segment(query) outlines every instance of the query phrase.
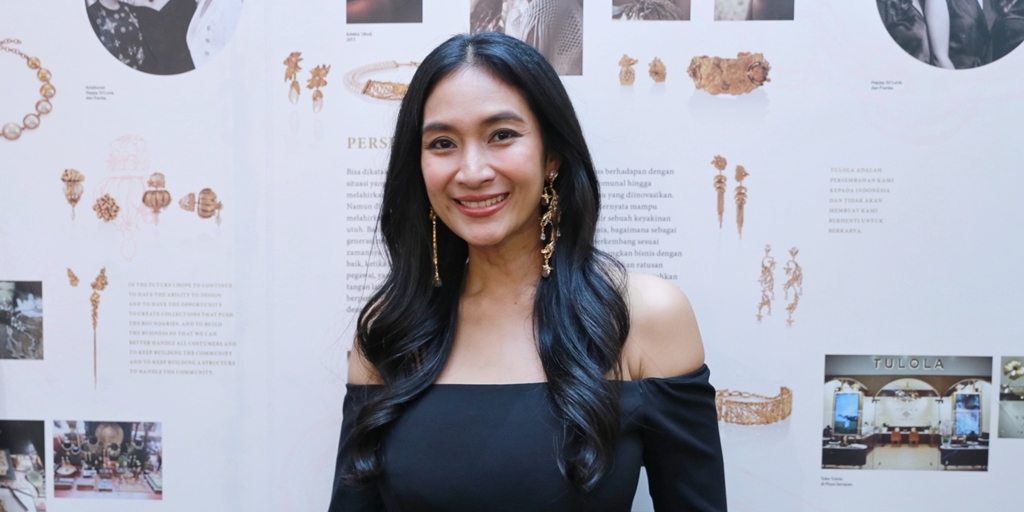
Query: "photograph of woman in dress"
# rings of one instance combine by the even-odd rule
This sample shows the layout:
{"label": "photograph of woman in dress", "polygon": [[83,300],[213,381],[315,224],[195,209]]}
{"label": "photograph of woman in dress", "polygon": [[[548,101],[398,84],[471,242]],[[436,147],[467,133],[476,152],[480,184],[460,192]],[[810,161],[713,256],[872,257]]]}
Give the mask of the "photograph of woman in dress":
{"label": "photograph of woman in dress", "polygon": [[331,512],[404,510],[630,511],[644,465],[655,510],[726,511],[724,468],[712,385],[694,312],[684,292],[657,276],[628,273],[620,262],[594,246],[600,209],[599,181],[573,105],[555,70],[536,49],[513,37],[494,32],[453,36],[422,60],[401,103],[383,189],[378,231],[392,267],[360,312],[350,357]]}
{"label": "photograph of woman in dress", "polygon": [[106,49],[123,64],[145,73],[161,75],[173,75],[190,71],[203,64],[218,53],[227,44],[241,16],[242,0],[85,0],[89,20],[97,37]]}
{"label": "photograph of woman in dress", "polygon": [[1002,58],[1018,46],[1024,38],[1024,0],[876,0],[880,16],[888,32],[898,45],[914,58],[937,67],[949,69],[965,69],[979,67]]}

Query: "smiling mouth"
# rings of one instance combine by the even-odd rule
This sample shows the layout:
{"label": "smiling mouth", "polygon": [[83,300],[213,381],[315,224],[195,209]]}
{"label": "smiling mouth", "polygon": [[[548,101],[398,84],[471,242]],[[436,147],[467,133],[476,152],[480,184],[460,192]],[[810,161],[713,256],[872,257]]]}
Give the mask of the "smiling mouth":
{"label": "smiling mouth", "polygon": [[457,202],[461,205],[468,208],[482,208],[494,205],[503,201],[508,197],[508,192],[483,201],[464,201],[456,199]]}

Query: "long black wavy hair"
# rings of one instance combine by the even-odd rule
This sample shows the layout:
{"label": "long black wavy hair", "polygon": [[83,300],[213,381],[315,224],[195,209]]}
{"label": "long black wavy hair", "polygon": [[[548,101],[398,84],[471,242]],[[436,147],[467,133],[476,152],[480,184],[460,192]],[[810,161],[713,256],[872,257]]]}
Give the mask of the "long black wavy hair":
{"label": "long black wavy hair", "polygon": [[539,121],[544,149],[562,156],[555,187],[562,213],[559,226],[561,234],[551,260],[552,274],[538,283],[533,312],[536,343],[548,383],[549,398],[564,424],[560,470],[577,489],[588,492],[609,469],[620,427],[617,387],[608,377],[619,378],[621,353],[629,328],[629,312],[624,296],[625,271],[620,263],[594,247],[600,205],[598,180],[575,110],[556,72],[539,52],[521,41],[496,32],[453,36],[429,54],[418,67],[400,107],[383,193],[380,215],[380,234],[391,263],[389,274],[359,313],[355,343],[384,383],[358,411],[350,441],[352,464],[342,480],[353,485],[374,480],[382,474],[382,443],[389,426],[436,381],[446,364],[453,344],[468,253],[467,243],[438,221],[437,233],[438,257],[443,287],[434,288],[428,199],[421,167],[421,133],[425,101],[437,83],[459,69],[470,66],[486,70],[521,93]]}

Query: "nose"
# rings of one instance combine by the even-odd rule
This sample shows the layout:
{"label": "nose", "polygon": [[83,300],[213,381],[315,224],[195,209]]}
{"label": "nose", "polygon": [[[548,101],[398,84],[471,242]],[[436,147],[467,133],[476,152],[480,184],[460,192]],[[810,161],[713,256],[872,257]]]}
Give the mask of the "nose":
{"label": "nose", "polygon": [[468,188],[475,189],[481,188],[491,182],[495,177],[495,172],[491,165],[487,151],[483,145],[470,143],[464,146],[458,172],[456,176],[456,180],[459,184]]}

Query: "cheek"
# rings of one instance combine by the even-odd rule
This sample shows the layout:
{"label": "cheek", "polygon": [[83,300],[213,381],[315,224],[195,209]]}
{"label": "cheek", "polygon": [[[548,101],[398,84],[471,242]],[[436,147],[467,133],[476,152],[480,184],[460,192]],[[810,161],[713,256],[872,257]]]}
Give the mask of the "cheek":
{"label": "cheek", "polygon": [[448,180],[448,174],[447,169],[442,160],[428,155],[421,158],[421,167],[426,188],[429,196],[433,196],[443,193]]}

